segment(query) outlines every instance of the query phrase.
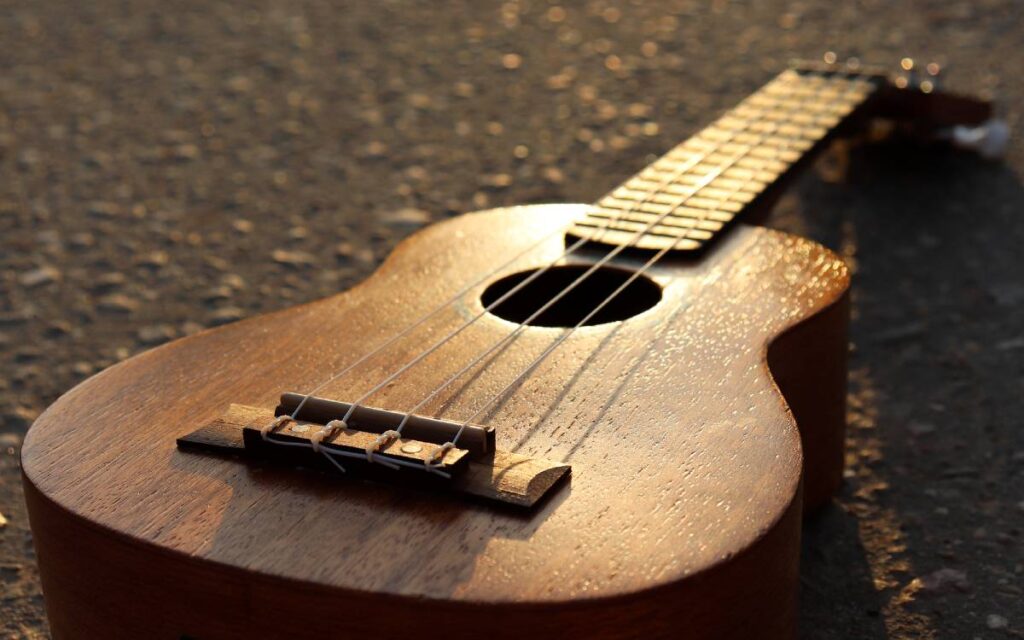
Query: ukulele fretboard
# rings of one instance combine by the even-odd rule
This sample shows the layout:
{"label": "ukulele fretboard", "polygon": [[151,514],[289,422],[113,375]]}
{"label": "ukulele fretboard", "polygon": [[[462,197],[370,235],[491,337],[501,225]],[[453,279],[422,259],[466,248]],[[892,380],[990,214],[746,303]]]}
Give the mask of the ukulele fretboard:
{"label": "ukulele fretboard", "polygon": [[791,168],[819,147],[834,129],[875,91],[877,84],[872,77],[786,71],[696,135],[676,147],[598,201],[572,228],[570,236],[602,244],[658,250],[696,251],[705,246],[785,176]]}

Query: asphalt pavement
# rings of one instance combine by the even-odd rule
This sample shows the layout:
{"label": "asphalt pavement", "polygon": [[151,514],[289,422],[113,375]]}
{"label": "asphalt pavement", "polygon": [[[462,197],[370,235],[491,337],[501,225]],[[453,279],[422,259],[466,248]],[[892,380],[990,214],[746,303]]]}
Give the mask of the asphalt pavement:
{"label": "asphalt pavement", "polygon": [[[332,294],[364,279],[400,239],[429,222],[483,208],[531,202],[592,201],[778,73],[793,57],[818,58],[827,50],[894,67],[903,56],[942,62],[950,90],[995,96],[1003,118],[1019,130],[1024,93],[1024,4],[1012,1],[826,2],[635,1],[379,2],[174,0],[1,2],[0,10],[0,435],[0,636],[12,638],[48,637],[19,476],[19,447],[32,419],[65,390],[106,366],[160,343],[213,326]],[[783,197],[768,225],[817,239],[845,255],[855,271],[847,480],[841,496],[804,526],[802,638],[1019,638],[1024,634],[1024,146],[1017,137],[1003,160],[986,161],[970,154],[889,144],[862,146],[809,172]]]}

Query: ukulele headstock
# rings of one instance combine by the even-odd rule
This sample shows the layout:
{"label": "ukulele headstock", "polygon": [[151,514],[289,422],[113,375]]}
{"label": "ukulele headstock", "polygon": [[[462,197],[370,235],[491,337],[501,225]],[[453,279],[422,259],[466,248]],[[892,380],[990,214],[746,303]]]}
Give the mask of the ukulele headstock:
{"label": "ukulele headstock", "polygon": [[994,118],[992,100],[950,92],[943,88],[943,66],[936,62],[920,63],[909,57],[903,57],[895,71],[878,66],[863,65],[856,57],[840,62],[834,52],[827,52],[821,61],[793,63],[793,68],[799,72],[813,72],[865,78],[877,84],[879,88],[875,96],[864,108],[868,120],[880,120],[889,123],[889,130],[917,139],[947,142],[956,147],[973,151],[986,158],[999,157],[1004,153],[1009,141],[1009,128],[1005,121]]}

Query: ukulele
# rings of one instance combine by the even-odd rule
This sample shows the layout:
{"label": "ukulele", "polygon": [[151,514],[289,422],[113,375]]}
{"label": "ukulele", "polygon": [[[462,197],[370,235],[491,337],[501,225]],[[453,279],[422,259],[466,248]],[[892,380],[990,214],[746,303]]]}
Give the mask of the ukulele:
{"label": "ukulele", "polygon": [[849,272],[840,257],[809,240],[746,224],[769,208],[783,186],[836,136],[862,130],[878,118],[991,151],[1005,130],[973,128],[990,118],[989,103],[939,92],[934,67],[893,76],[828,56],[823,64],[796,65],[592,205],[532,205],[467,214],[426,228],[401,244],[368,281],[342,294],[183,338],[115,365],[69,391],[35,421],[22,447],[23,479],[53,637],[64,638],[562,638],[795,638],[801,517],[829,499],[842,481]]}

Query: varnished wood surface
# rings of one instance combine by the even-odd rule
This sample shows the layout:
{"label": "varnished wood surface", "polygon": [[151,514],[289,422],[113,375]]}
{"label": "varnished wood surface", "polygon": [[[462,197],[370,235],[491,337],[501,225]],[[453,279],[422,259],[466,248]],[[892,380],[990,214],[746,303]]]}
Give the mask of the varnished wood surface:
{"label": "varnished wood surface", "polygon": [[[532,206],[466,216],[429,228],[405,242],[369,281],[345,294],[201,334],[137,356],[71,390],[35,422],[22,449],[26,487],[52,628],[56,637],[92,637],[117,629],[110,637],[317,637],[340,628],[394,638],[454,620],[444,635],[461,638],[534,636],[746,638],[794,635],[800,507],[801,435],[766,366],[767,345],[788,329],[843,300],[849,277],[840,259],[815,243],[762,229],[739,227],[696,263],[668,262],[654,271],[664,296],[657,306],[625,322],[584,328],[572,336],[484,421],[497,428],[498,448],[572,463],[573,478],[530,516],[387,486],[332,480],[179,452],[174,439],[218,415],[232,402],[272,408],[283,390],[308,389],[479,276],[581,212],[574,206]],[[421,413],[456,418],[472,414],[561,333],[557,328],[531,328],[483,368],[444,393]],[[411,375],[380,392],[373,405],[406,410],[477,353],[515,327],[488,315]],[[320,394],[350,400],[480,308],[477,290],[431,325]],[[838,425],[816,417],[813,402],[805,402],[806,429],[829,430],[811,446],[835,441]],[[559,255],[564,245],[557,236],[513,270],[542,265]],[[805,394],[836,382],[803,364]],[[835,477],[836,452],[809,449],[806,456]]]}

